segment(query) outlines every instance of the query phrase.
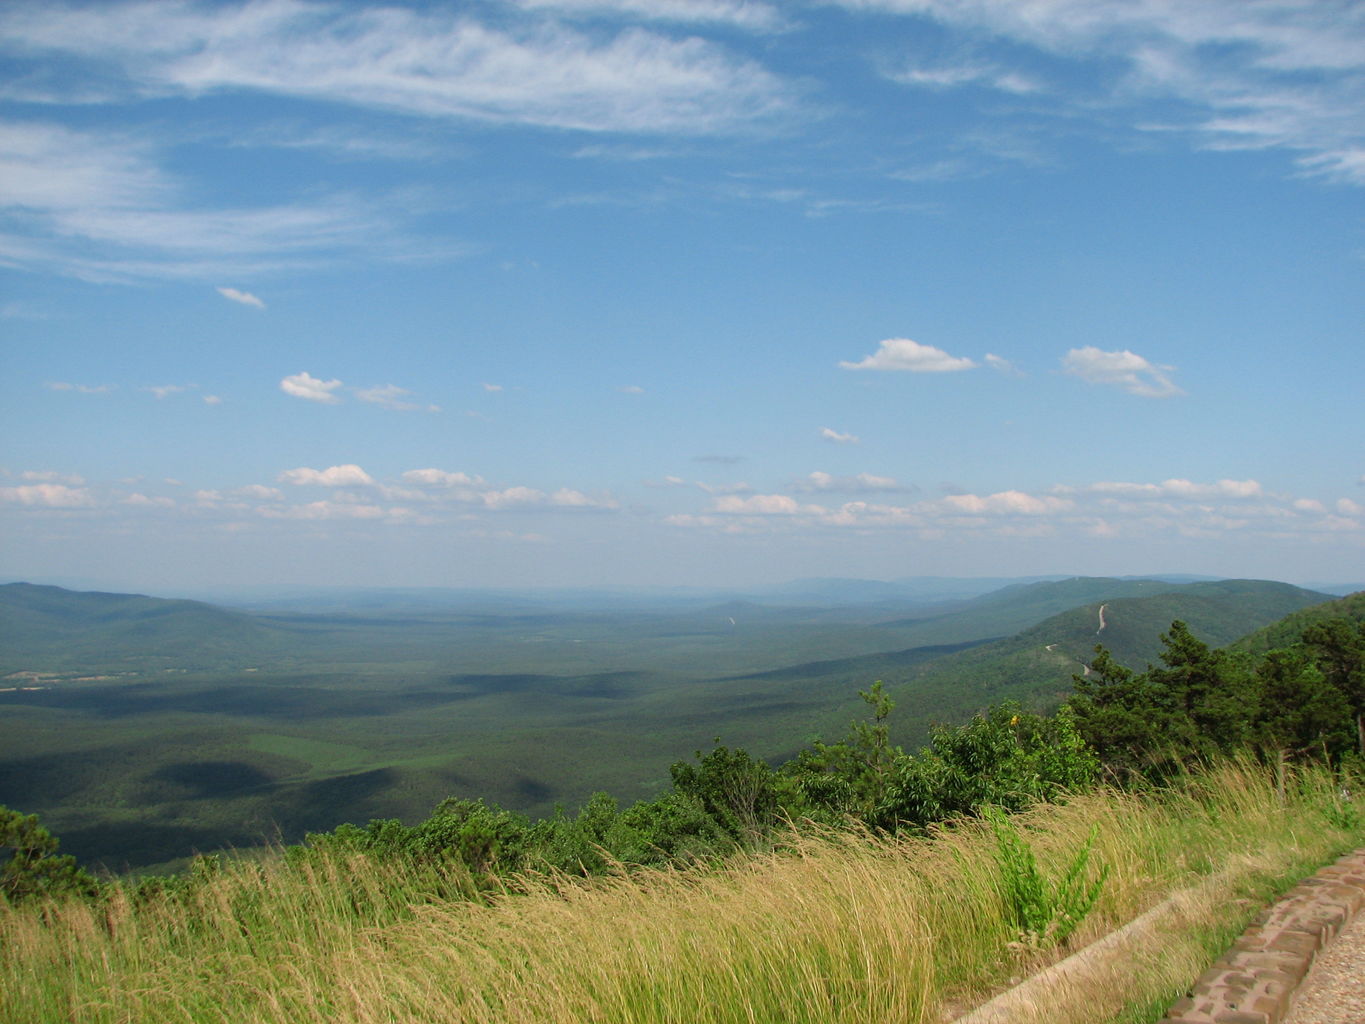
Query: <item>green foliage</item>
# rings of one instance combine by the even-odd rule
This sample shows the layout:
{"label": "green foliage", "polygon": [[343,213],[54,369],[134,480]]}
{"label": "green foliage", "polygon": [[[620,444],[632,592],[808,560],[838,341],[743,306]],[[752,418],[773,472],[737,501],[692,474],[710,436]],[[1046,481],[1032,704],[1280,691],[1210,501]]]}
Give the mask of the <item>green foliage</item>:
{"label": "green foliage", "polygon": [[876,810],[875,823],[887,827],[902,823],[922,825],[962,814],[973,814],[989,804],[1017,810],[1039,800],[1052,799],[1065,792],[1079,790],[1093,783],[1099,764],[1079,733],[1073,713],[1064,706],[1055,717],[1024,713],[1017,705],[1007,704],[995,708],[960,727],[935,729],[930,745],[915,755],[901,755],[892,765],[884,801]]}
{"label": "green foliage", "polygon": [[1002,893],[1009,919],[1025,945],[1036,949],[1064,943],[1094,906],[1109,874],[1109,865],[1102,865],[1093,879],[1089,877],[1089,863],[1099,828],[1095,826],[1064,872],[1055,881],[1049,882],[1039,869],[1033,849],[1002,810],[993,807],[984,810],[995,834]]}
{"label": "green foliage", "polygon": [[800,811],[836,823],[848,815],[867,822],[873,820],[876,811],[884,802],[894,763],[904,754],[899,747],[891,745],[887,720],[896,705],[885,692],[883,680],[876,680],[868,691],[859,691],[860,697],[872,710],[872,720],[853,722],[846,738],[839,743],[827,744],[817,740],[782,768],[782,774],[796,785]]}
{"label": "green foliage", "polygon": [[693,800],[710,816],[725,834],[742,843],[753,842],[772,829],[779,819],[781,804],[778,777],[769,765],[750,756],[747,751],[718,745],[706,755],[696,752],[697,763],[677,762],[671,766],[670,773],[675,791]]}
{"label": "green foliage", "polygon": [[0,898],[14,904],[30,898],[74,894],[94,895],[99,885],[94,878],[78,866],[74,857],[57,853],[59,841],[40,825],[38,815],[27,815],[0,805],[0,892]]}
{"label": "green foliage", "polygon": [[1098,648],[1088,675],[1074,677],[1075,693],[1069,701],[1081,733],[1111,769],[1135,770],[1160,778],[1193,759],[1229,754],[1249,744],[1273,752],[1276,758],[1325,757],[1336,762],[1354,746],[1365,753],[1365,622],[1317,618],[1306,627],[1299,642],[1253,656],[1244,651],[1210,649],[1178,619],[1163,638],[1162,664],[1137,674],[1117,664],[1104,648]]}

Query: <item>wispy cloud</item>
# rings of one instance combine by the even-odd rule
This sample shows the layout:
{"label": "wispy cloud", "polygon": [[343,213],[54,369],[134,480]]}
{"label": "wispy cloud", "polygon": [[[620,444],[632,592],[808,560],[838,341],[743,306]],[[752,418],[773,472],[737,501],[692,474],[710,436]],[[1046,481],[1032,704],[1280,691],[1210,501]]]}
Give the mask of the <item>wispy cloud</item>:
{"label": "wispy cloud", "polygon": [[775,5],[757,0],[512,0],[521,8],[536,10],[546,10],[565,15],[618,16],[691,24],[720,24],[753,31],[772,31],[784,27],[785,22]]}
{"label": "wispy cloud", "polygon": [[1162,398],[1185,394],[1169,377],[1174,368],[1151,363],[1143,357],[1127,350],[1105,351],[1093,346],[1069,350],[1062,360],[1063,371],[1091,383],[1117,386],[1131,394],[1141,397]]}
{"label": "wispy cloud", "polygon": [[937,347],[922,344],[906,338],[893,338],[881,341],[876,352],[857,362],[840,361],[840,367],[849,370],[898,371],[921,373],[936,373],[961,371],[974,368],[977,364],[969,358],[952,356]]}
{"label": "wispy cloud", "polygon": [[280,389],[289,395],[311,401],[326,404],[337,404],[342,400],[335,392],[344,386],[340,379],[325,380],[317,379],[305,371],[285,377],[279,383]]}
{"label": "wispy cloud", "polygon": [[153,394],[158,400],[162,400],[172,395],[182,393],[189,389],[187,385],[151,385],[142,387],[140,390]]}
{"label": "wispy cloud", "polygon": [[[363,203],[351,196],[339,195],[260,207],[194,207],[187,189],[160,168],[161,151],[149,142],[115,131],[78,131],[42,121],[0,121],[0,175],[7,183],[0,195],[0,210],[10,215],[10,234],[0,234],[0,257],[20,267],[49,270],[99,282],[123,282],[148,278],[200,279],[258,273],[271,269],[331,264],[345,254],[400,258],[416,252],[415,244],[401,239],[395,226],[404,214],[375,195]],[[253,306],[250,293],[219,287],[220,295]]]}
{"label": "wispy cloud", "polygon": [[[1056,112],[1126,121],[1130,130],[1177,132],[1208,148],[1278,148],[1302,153],[1299,164],[1303,171],[1346,183],[1365,184],[1365,128],[1358,114],[1365,96],[1365,19],[1356,5],[1316,0],[1285,0],[1268,5],[1231,0],[1202,0],[1198,3],[1171,3],[1155,0],[833,0],[845,7],[927,17],[981,42],[1004,40],[1070,65],[1068,95],[1049,95]],[[887,73],[907,85],[935,89],[973,84],[1023,93],[1032,76],[994,62],[968,61],[957,64],[910,65]],[[1150,114],[1150,101],[1173,100],[1183,105],[1183,113]]]}
{"label": "wispy cloud", "polygon": [[861,473],[851,476],[837,476],[821,471],[815,471],[796,484],[794,489],[799,491],[853,493],[901,491],[905,489],[894,478],[866,473]]}
{"label": "wispy cloud", "polygon": [[[675,39],[633,26],[609,36],[582,33],[554,19],[512,20],[495,28],[466,14],[277,0],[237,8],[137,2],[84,7],[10,8],[0,19],[0,33],[21,51],[89,59],[122,70],[122,80],[101,79],[104,89],[131,95],[198,95],[218,91],[268,92],[422,116],[595,131],[714,133],[780,113],[788,106],[791,87],[757,64],[701,38]],[[767,5],[663,0],[636,7],[700,16],[758,19]],[[628,9],[627,0],[602,0],[598,9]]]}
{"label": "wispy cloud", "polygon": [[82,394],[107,394],[116,389],[116,385],[87,385],[61,381],[47,382],[46,387],[50,390],[62,392],[74,392]]}
{"label": "wispy cloud", "polygon": [[437,411],[435,406],[424,406],[407,400],[412,393],[410,390],[390,384],[380,387],[358,389],[354,392],[357,399],[363,402],[374,404],[395,411],[416,411],[425,408],[430,411]]}
{"label": "wispy cloud", "polygon": [[267,307],[262,300],[252,293],[229,287],[217,287],[217,292],[225,298],[233,302],[263,310]]}

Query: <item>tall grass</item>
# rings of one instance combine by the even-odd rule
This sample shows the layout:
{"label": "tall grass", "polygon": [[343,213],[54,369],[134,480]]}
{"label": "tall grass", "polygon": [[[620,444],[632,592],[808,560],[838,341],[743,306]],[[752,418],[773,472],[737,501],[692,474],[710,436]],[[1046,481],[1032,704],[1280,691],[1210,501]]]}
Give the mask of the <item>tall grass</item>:
{"label": "tall grass", "polygon": [[[997,839],[988,823],[963,820],[920,837],[879,838],[855,833],[792,834],[771,852],[738,856],[708,869],[627,871],[593,881],[528,875],[490,896],[471,898],[476,882],[458,868],[420,870],[351,854],[233,863],[183,891],[147,894],[116,884],[98,904],[74,901],[0,908],[0,1020],[8,1022],[462,1022],[926,1022],[943,1020],[1068,950],[1040,951],[1020,943],[1001,895]],[[1164,791],[1138,796],[1103,791],[1036,808],[1014,819],[1044,873],[1057,878],[1094,833],[1092,860],[1110,872],[1096,906],[1071,939],[1072,948],[1111,930],[1173,893],[1204,883],[1183,919],[1197,932],[1209,914],[1227,923],[1250,914],[1254,903],[1365,837],[1332,821],[1338,783],[1325,773],[1306,770],[1280,799],[1272,774],[1244,762],[1211,768]],[[1128,1005],[1175,991],[1199,970],[1208,935],[1196,936],[1189,951],[1180,926],[1155,934],[1141,970],[1110,971],[1076,1008],[1048,1006],[1049,1021],[1119,1019]]]}

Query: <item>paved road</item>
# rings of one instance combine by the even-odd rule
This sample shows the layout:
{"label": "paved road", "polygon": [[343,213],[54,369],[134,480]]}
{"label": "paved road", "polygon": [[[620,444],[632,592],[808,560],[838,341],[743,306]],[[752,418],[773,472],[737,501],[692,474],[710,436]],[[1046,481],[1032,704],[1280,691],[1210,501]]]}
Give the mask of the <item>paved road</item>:
{"label": "paved road", "polygon": [[1300,988],[1291,1011],[1281,1024],[1365,1024],[1365,912],[1361,912],[1325,952],[1318,957],[1309,976]]}

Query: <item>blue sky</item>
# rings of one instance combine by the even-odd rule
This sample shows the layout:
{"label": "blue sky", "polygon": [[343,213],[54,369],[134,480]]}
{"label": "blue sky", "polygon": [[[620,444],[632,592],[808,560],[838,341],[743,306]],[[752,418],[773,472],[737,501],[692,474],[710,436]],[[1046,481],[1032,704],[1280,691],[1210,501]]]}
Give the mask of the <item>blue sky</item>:
{"label": "blue sky", "polygon": [[0,575],[152,590],[250,583],[385,585],[747,584],[799,577],[1172,572],[1352,583],[1365,577],[1365,20],[1362,3],[1133,0],[512,0],[443,4],[107,2],[71,5],[19,1],[0,6]]}

